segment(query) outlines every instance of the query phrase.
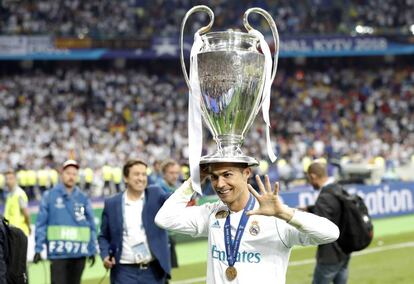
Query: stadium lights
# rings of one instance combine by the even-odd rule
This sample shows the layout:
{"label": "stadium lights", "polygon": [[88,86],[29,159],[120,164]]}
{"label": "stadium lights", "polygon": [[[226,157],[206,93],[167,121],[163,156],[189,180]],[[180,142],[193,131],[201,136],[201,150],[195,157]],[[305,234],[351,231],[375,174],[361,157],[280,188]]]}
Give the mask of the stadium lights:
{"label": "stadium lights", "polygon": [[374,31],[375,30],[371,27],[367,26],[358,25],[355,27],[355,31],[359,34],[372,34]]}

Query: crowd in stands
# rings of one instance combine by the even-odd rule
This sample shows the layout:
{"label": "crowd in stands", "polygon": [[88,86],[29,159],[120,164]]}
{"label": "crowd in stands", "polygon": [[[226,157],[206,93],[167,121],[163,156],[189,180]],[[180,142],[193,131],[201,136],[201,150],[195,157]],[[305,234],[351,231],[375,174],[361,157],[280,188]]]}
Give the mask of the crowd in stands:
{"label": "crowd in stands", "polygon": [[[122,0],[118,1],[102,0],[81,1],[77,0],[57,0],[27,1],[5,0],[0,3],[0,34],[52,34],[61,36],[92,37],[122,37],[126,36],[145,37],[155,35],[174,36],[178,34],[182,19],[186,12],[194,5],[206,4],[212,8],[216,17],[214,27],[220,29],[232,27],[237,28],[242,28],[242,15],[248,7],[260,7],[270,12],[276,21],[280,34],[322,34],[333,33],[350,34],[357,25],[373,27],[377,32],[386,31],[408,32],[414,18],[414,0],[348,0],[344,1],[316,0],[291,1],[287,0],[243,0],[237,1],[215,0],[208,1],[182,0]],[[192,33],[207,22],[207,16],[203,14],[194,16],[192,28],[188,33]],[[267,25],[262,18],[252,16],[252,23],[266,29]]]}
{"label": "crowd in stands", "polygon": [[[0,77],[0,172],[10,167],[31,169],[54,168],[67,158],[77,159],[83,167],[99,169],[106,165],[119,166],[128,158],[141,157],[151,165],[155,160],[171,157],[182,163],[188,162],[187,118],[187,88],[181,76],[168,72],[162,75],[156,75],[134,69],[86,70],[68,68],[49,73],[40,70]],[[389,166],[397,166],[409,162],[414,152],[414,70],[410,67],[373,69],[333,68],[322,70],[297,68],[288,72],[280,69],[274,83],[270,115],[272,127],[271,137],[279,158],[285,161],[294,177],[303,175],[302,159],[306,157],[331,159],[346,156],[363,161],[368,161],[382,155]],[[244,152],[259,159],[267,159],[263,121],[259,114],[252,128],[248,133],[243,148]],[[206,129],[204,153],[211,153],[217,148]]]}

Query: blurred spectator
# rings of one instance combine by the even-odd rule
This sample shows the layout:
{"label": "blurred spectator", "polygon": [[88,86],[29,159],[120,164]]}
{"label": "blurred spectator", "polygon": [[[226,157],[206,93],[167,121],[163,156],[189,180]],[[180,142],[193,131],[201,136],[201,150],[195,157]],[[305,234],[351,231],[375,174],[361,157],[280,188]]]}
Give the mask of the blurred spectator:
{"label": "blurred spectator", "polygon": [[[145,37],[150,37],[154,35],[167,36],[176,36],[179,32],[181,22],[186,12],[192,7],[200,4],[200,1],[164,0],[151,1],[147,0],[126,0],[112,1],[108,0],[72,1],[65,0],[21,1],[10,1],[4,0],[0,6],[0,34],[52,34],[60,36],[72,36],[81,39],[88,37],[98,38]],[[360,1],[356,0],[342,1],[314,0],[295,1],[281,0],[277,1],[261,0],[244,0],[238,1],[212,0],[204,4],[211,7],[215,14],[214,29],[242,28],[242,15],[249,7],[260,7],[270,12],[276,21],[279,31],[283,34],[316,34],[349,33],[354,32],[357,25],[373,27],[376,32],[408,32],[414,18],[414,2],[402,0],[372,0]],[[199,13],[190,18],[191,23],[188,27],[187,33],[192,34],[202,26],[206,24],[208,15]],[[263,18],[253,14],[250,20],[255,27],[268,30],[268,26]]]}
{"label": "blurred spectator", "polygon": [[160,185],[164,191],[169,192],[173,192],[177,189],[180,184],[179,181],[181,170],[180,166],[175,160],[171,159],[166,159],[168,160],[163,161],[161,165],[162,179]]}
{"label": "blurred spectator", "polygon": [[10,224],[22,230],[24,234],[28,237],[31,233],[30,220],[30,215],[28,207],[28,197],[22,188],[18,187],[16,173],[12,170],[8,170],[5,174],[6,180],[6,184],[8,191],[4,212],[4,217],[8,220]]}
{"label": "blurred spectator", "polygon": [[[131,69],[115,70],[80,70],[68,68],[64,70],[58,69],[51,74],[40,71],[27,71],[23,74],[0,76],[0,171],[24,165],[26,169],[37,170],[56,167],[56,162],[73,156],[83,165],[100,171],[104,165],[112,167],[121,161],[138,156],[155,165],[150,180],[159,179],[158,160],[162,157],[170,157],[181,164],[188,161],[187,120],[188,94],[182,78],[169,72],[157,75]],[[287,72],[281,69],[278,73],[272,93],[270,114],[272,129],[272,137],[279,159],[285,162],[280,172],[271,176],[286,176],[286,180],[304,178],[303,158],[339,158],[346,155],[350,161],[373,162],[377,156],[383,156],[386,166],[395,167],[408,162],[414,153],[414,72],[411,67],[403,67],[374,69],[348,68],[336,65],[325,69],[301,68]],[[246,136],[243,147],[244,152],[259,159],[267,159],[263,121],[258,117]],[[212,139],[205,139],[203,153],[212,153],[217,146]],[[19,185],[23,188],[28,187],[27,172],[22,170],[19,174]],[[107,182],[107,192],[112,188],[112,169],[101,175]],[[275,171],[278,167],[270,166],[270,170]],[[52,181],[56,184],[56,173]],[[209,131],[203,133],[208,138]]]}

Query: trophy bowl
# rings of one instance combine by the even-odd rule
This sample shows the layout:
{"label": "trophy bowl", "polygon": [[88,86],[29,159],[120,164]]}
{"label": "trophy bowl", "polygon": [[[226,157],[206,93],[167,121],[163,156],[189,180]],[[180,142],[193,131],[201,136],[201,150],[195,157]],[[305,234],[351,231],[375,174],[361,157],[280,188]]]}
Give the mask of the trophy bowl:
{"label": "trophy bowl", "polygon": [[228,31],[207,33],[201,37],[204,45],[197,57],[198,76],[201,93],[201,106],[203,119],[213,136],[217,144],[217,151],[213,154],[201,157],[200,164],[222,162],[229,162],[246,163],[250,165],[258,165],[257,160],[242,153],[241,147],[246,133],[251,126],[260,107],[262,91],[264,84],[264,55],[257,50],[260,41],[250,34],[239,32]]}

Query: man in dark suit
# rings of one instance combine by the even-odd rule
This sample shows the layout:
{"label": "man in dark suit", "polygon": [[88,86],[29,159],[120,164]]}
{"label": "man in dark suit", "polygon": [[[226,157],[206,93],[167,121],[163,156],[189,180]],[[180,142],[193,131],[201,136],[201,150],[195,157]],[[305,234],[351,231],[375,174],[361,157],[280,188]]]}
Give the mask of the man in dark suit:
{"label": "man in dark suit", "polygon": [[106,269],[111,269],[111,284],[143,283],[147,284],[158,283],[163,284],[170,275],[171,265],[167,232],[154,224],[154,217],[169,195],[156,185],[147,186],[147,164],[140,160],[130,160],[123,166],[123,174],[127,189],[106,200],[102,216],[101,231],[98,239],[102,260]]}
{"label": "man in dark suit", "polygon": [[[320,190],[320,193],[316,201],[314,206],[308,206],[307,211],[323,217],[326,217],[337,225],[341,232],[340,222],[342,209],[339,199],[334,195],[333,191],[337,190],[341,190],[340,186],[333,179],[328,177],[326,166],[326,164],[321,162],[313,162],[309,167],[307,171],[307,177],[309,182],[315,190]],[[330,283],[339,284],[343,284],[347,283],[348,275],[348,264],[350,259],[350,255],[343,252],[336,240],[335,242],[318,246],[317,254],[316,258],[317,262],[315,267],[313,279],[313,284],[326,284]]]}

